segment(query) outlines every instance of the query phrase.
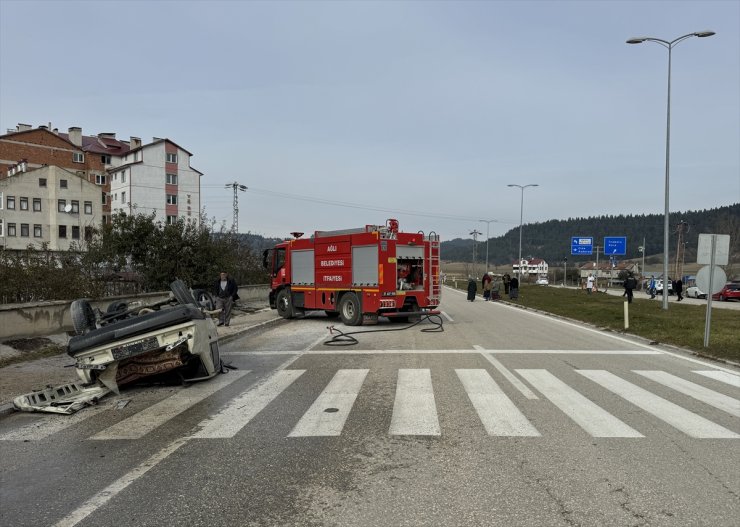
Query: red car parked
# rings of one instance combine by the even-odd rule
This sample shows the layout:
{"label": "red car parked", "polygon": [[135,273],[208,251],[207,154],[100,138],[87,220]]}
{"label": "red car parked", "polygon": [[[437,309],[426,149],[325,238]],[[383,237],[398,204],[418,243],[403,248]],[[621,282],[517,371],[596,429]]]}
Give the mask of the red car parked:
{"label": "red car parked", "polygon": [[716,293],[712,296],[713,300],[727,301],[733,299],[740,300],[740,282],[734,282],[730,283],[727,283],[720,292]]}

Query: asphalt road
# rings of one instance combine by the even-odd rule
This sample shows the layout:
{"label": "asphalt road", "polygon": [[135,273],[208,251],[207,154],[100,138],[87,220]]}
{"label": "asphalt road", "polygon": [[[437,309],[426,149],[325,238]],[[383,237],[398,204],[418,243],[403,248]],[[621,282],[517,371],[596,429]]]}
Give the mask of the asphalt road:
{"label": "asphalt road", "polygon": [[[0,420],[0,524],[9,526],[288,525],[374,526],[381,525],[549,526],[566,525],[738,525],[740,506],[740,370],[703,361],[634,340],[497,303],[467,302],[461,293],[444,290],[444,332],[421,332],[435,327],[428,322],[399,331],[404,325],[385,323],[370,327],[348,328],[321,315],[277,323],[228,344],[224,359],[240,369],[188,388],[135,388],[71,417],[16,414]],[[346,332],[361,331],[354,346],[325,346],[330,324]]]}

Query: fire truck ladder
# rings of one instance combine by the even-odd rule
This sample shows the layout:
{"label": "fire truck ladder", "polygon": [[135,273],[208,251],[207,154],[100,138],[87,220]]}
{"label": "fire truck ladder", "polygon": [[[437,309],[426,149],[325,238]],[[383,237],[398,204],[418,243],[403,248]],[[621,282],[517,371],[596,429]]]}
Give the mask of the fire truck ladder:
{"label": "fire truck ladder", "polygon": [[430,304],[439,305],[441,298],[440,269],[440,246],[439,235],[432,232],[425,238],[429,243],[427,247],[425,275],[431,278],[428,301]]}

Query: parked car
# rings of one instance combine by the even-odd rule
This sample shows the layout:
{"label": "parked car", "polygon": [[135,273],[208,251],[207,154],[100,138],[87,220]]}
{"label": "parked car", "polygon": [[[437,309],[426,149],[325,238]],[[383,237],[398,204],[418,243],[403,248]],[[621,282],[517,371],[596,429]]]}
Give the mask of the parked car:
{"label": "parked car", "polygon": [[730,282],[725,285],[720,291],[712,296],[713,300],[727,301],[730,300],[740,300],[740,282]]}
{"label": "parked car", "polygon": [[549,282],[547,278],[541,278],[543,277],[536,279],[536,285],[549,285]]}
{"label": "parked car", "polygon": [[703,299],[707,298],[707,294],[703,292],[696,286],[691,286],[686,289],[686,297],[692,298]]}
{"label": "parked car", "polygon": [[[656,295],[662,295],[663,293],[663,283],[662,279],[656,279],[655,284],[655,291]],[[674,293],[672,285],[672,283],[669,279],[668,286],[668,294],[671,295]]]}

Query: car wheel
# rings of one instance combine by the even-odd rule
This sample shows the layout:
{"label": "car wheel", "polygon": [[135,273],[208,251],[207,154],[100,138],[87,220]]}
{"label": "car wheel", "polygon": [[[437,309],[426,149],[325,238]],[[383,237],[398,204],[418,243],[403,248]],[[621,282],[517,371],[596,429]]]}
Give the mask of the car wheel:
{"label": "car wheel", "polygon": [[726,301],[727,299],[724,295],[720,295],[719,298],[720,301]]}
{"label": "car wheel", "polygon": [[348,326],[356,326],[361,324],[362,320],[362,314],[359,299],[355,293],[346,293],[341,299],[339,305],[339,311],[340,317],[343,323]]}
{"label": "car wheel", "polygon": [[96,329],[96,319],[95,314],[89,302],[83,299],[72,301],[70,308],[70,314],[75,332],[78,335],[82,335],[91,330]]}
{"label": "car wheel", "polygon": [[289,289],[281,289],[277,296],[276,303],[277,312],[280,316],[285,319],[289,319],[293,318],[293,311],[291,294]]}

